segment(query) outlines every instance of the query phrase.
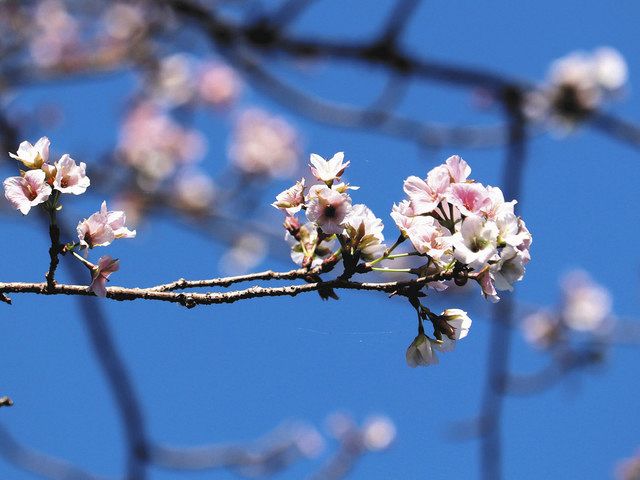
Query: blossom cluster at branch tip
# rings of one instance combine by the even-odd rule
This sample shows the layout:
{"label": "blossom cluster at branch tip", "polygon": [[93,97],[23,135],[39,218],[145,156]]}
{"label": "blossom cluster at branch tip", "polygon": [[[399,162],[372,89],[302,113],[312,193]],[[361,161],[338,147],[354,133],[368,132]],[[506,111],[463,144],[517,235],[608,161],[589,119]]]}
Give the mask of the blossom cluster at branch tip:
{"label": "blossom cluster at branch tip", "polygon": [[[483,295],[492,302],[499,301],[498,290],[513,290],[513,284],[523,278],[526,264],[530,261],[531,236],[523,220],[514,214],[515,200],[506,201],[500,188],[484,185],[470,178],[471,168],[461,157],[454,155],[430,171],[425,178],[410,176],[404,182],[405,199],[392,207],[391,216],[401,233],[397,242],[389,248],[384,242],[383,223],[365,204],[353,204],[349,191],[358,189],[340,180],[350,163],[341,151],[327,160],[316,154],[310,156],[311,173],[318,182],[308,186],[304,178],[277,196],[273,206],[285,214],[285,237],[291,245],[291,258],[300,265],[309,268],[327,265],[329,270],[341,260],[344,268],[343,278],[373,270],[383,273],[405,273],[434,279],[423,284],[419,292],[403,293],[417,310],[420,320],[419,333],[407,351],[406,360],[412,366],[436,363],[435,350],[447,351],[453,348],[454,342],[467,334],[471,321],[464,310],[448,309],[440,315],[433,314],[417,300],[429,289],[440,291],[471,279],[478,283]],[[416,268],[400,269],[374,266],[378,263],[410,256],[417,258]],[[393,249],[408,239],[412,248],[401,254],[392,255]],[[424,334],[424,321],[432,321],[434,328],[433,339]],[[303,211],[307,222],[301,222],[298,218]]]}
{"label": "blossom cluster at branch tip", "polygon": [[[4,180],[4,194],[10,204],[24,215],[28,214],[32,208],[41,205],[48,211],[52,229],[57,229],[55,215],[63,206],[59,203],[61,194],[82,195],[90,185],[90,180],[86,173],[86,165],[83,161],[78,164],[69,154],[65,154],[52,164],[49,163],[50,151],[50,140],[46,137],[41,137],[35,144],[25,141],[20,144],[16,153],[8,154],[13,158],[21,162],[27,171],[20,170],[20,176],[10,177]],[[57,249],[57,253],[73,252],[75,248],[90,248],[107,245],[119,238],[132,238],[136,236],[136,231],[129,230],[125,225],[126,219],[124,211],[109,211],[104,201],[100,210],[78,224],[77,231],[79,243],[70,242],[61,247],[52,235],[52,248]],[[92,277],[90,288],[97,296],[106,296],[105,284],[111,274],[119,269],[119,262],[107,255],[100,258],[97,266],[79,257],[80,261],[90,269]],[[55,265],[48,274],[53,278]],[[52,261],[52,265],[58,264]]]}

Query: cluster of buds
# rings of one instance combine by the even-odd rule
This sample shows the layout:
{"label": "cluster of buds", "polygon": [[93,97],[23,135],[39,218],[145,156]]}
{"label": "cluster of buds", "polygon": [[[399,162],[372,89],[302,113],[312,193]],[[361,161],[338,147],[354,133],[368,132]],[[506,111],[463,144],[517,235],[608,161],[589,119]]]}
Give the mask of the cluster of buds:
{"label": "cluster of buds", "polygon": [[[353,205],[348,191],[358,189],[345,183],[338,183],[349,163],[340,152],[328,161],[312,153],[310,161],[311,173],[319,182],[307,188],[304,178],[278,195],[273,205],[285,213],[286,238],[292,245],[291,258],[301,266],[326,271],[342,260],[344,271],[340,278],[346,279],[357,273],[376,271],[383,273],[407,273],[430,278],[422,287],[443,290],[454,284],[461,285],[471,278],[478,282],[484,296],[493,302],[499,301],[497,290],[512,290],[514,283],[522,279],[529,261],[532,238],[523,220],[514,214],[515,200],[506,201],[499,187],[485,186],[469,178],[471,169],[460,156],[452,156],[428,173],[425,180],[412,175],[403,182],[407,198],[392,208],[391,215],[400,231],[399,239],[389,248],[384,244],[383,223],[363,204]],[[427,293],[415,290],[400,292],[410,300],[419,317],[419,333],[407,352],[407,361],[411,366],[432,364],[438,361],[433,349],[447,351],[452,349],[456,340],[465,337],[472,322],[466,313],[458,309],[449,309],[436,316],[418,300]],[[418,267],[406,269],[380,268],[374,266],[380,262],[415,255],[423,260]],[[391,253],[407,239],[414,250],[398,254]],[[434,339],[425,335],[423,322],[429,320],[434,326]],[[301,223],[296,216],[301,211],[305,212],[307,223]]]}
{"label": "cluster of buds", "polygon": [[[58,232],[54,241],[58,243],[59,230],[56,224],[56,213],[62,209],[60,198],[62,194],[80,195],[84,193],[90,185],[90,180],[86,173],[86,164],[81,161],[79,165],[67,153],[50,165],[49,160],[50,140],[46,137],[42,137],[33,145],[26,141],[21,143],[16,153],[8,155],[21,162],[27,170],[20,170],[20,176],[10,177],[4,180],[4,194],[10,204],[24,215],[28,214],[32,208],[41,205],[49,214],[51,228]],[[58,249],[56,253],[71,253],[89,268],[92,276],[91,289],[99,296],[106,296],[105,284],[110,274],[118,270],[119,266],[118,260],[107,255],[100,258],[96,266],[77,254],[75,250],[89,249],[99,246],[106,246],[119,238],[133,238],[137,233],[126,228],[126,219],[123,211],[107,211],[106,202],[102,202],[101,210],[77,224],[78,241],[65,244],[61,248],[58,244],[52,246]]]}
{"label": "cluster of buds", "polygon": [[525,104],[525,114],[534,121],[549,119],[567,127],[571,127],[588,116],[601,105],[604,100],[613,96],[621,91],[626,84],[628,75],[626,62],[620,53],[614,49],[606,47],[597,48],[593,53],[575,52],[557,60],[550,67],[546,84],[539,89],[530,93],[527,97]]}

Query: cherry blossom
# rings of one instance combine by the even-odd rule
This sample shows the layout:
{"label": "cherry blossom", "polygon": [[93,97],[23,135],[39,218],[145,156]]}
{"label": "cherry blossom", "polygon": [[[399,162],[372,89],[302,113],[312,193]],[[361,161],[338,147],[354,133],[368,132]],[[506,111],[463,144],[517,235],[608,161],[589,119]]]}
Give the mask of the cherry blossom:
{"label": "cherry blossom", "polygon": [[355,204],[352,208],[344,220],[344,224],[351,239],[358,238],[358,247],[364,260],[373,260],[381,256],[386,249],[382,232],[384,226],[381,219],[376,217],[374,213],[364,204]]}
{"label": "cherry blossom", "polygon": [[438,205],[444,197],[444,194],[450,186],[450,174],[446,166],[442,165],[433,169],[428,173],[426,181],[416,176],[411,176],[406,179],[404,183],[404,190],[407,194],[411,203],[411,207],[416,215],[431,213]]}
{"label": "cherry blossom", "polygon": [[479,270],[493,257],[497,254],[497,246],[498,228],[494,222],[486,220],[477,215],[473,215],[466,218],[462,223],[460,230],[453,235],[450,240],[451,244],[454,248],[454,257],[464,264],[474,269]]}
{"label": "cherry blossom", "polygon": [[118,238],[133,238],[137,235],[135,230],[131,231],[125,227],[126,218],[124,212],[120,211],[107,211],[106,201],[101,204],[101,210],[93,214],[87,219],[80,222],[77,227],[77,231],[81,246],[87,248],[92,248],[98,246],[104,246],[108,245]]}
{"label": "cherry blossom", "polygon": [[344,152],[337,152],[331,159],[326,160],[319,155],[311,153],[310,158],[310,165],[312,174],[319,180],[329,184],[340,178],[350,163],[349,161],[344,162]]}
{"label": "cherry blossom", "polygon": [[110,256],[107,255],[100,257],[97,267],[96,265],[92,270],[92,281],[89,288],[99,297],[106,297],[106,282],[108,281],[108,277],[113,273],[119,270],[119,259],[114,259]]}
{"label": "cherry blossom", "polygon": [[86,175],[86,164],[82,161],[79,166],[75,162],[68,154],[64,154],[55,164],[56,173],[53,183],[55,189],[63,193],[70,193],[76,195],[84,193],[90,184],[90,180]]}
{"label": "cherry blossom", "polygon": [[27,168],[34,169],[42,168],[40,167],[48,161],[49,156],[50,140],[46,137],[42,137],[33,145],[27,141],[20,143],[17,154],[9,153],[11,157],[22,162]]}
{"label": "cherry blossom", "polygon": [[307,203],[307,208],[306,213],[308,220],[317,224],[325,234],[338,234],[342,232],[344,228],[342,224],[351,208],[351,200],[349,196],[338,192],[324,185],[319,185],[310,190],[310,198]]}
{"label": "cherry blossom", "polygon": [[293,215],[301,210],[304,200],[305,179],[303,178],[293,186],[287,189],[276,196],[276,201],[270,205],[274,206],[274,207],[285,211],[289,215]]}
{"label": "cherry blossom", "polygon": [[46,201],[52,193],[52,189],[46,182],[46,176],[44,171],[40,170],[31,170],[26,172],[23,176],[10,177],[4,180],[3,184],[4,186],[5,196],[12,206],[25,215],[29,213],[30,209]]}
{"label": "cherry blossom", "polygon": [[464,215],[471,215],[478,214],[491,205],[491,200],[485,187],[478,183],[464,183],[462,184],[452,184],[450,188],[447,192],[446,199],[460,211]]}

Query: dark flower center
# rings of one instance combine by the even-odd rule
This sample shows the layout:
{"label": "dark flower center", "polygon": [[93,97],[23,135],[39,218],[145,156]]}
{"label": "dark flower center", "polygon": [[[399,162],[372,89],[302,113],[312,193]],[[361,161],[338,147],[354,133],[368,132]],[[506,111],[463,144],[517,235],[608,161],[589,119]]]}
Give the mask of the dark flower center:
{"label": "dark flower center", "polygon": [[332,205],[327,205],[324,210],[324,216],[327,218],[334,218],[336,215],[336,208]]}

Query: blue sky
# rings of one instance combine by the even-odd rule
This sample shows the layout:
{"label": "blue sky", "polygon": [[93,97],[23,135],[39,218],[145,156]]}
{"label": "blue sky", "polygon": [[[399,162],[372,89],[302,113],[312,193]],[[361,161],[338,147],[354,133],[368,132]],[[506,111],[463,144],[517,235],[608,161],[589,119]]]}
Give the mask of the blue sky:
{"label": "blue sky", "polygon": [[[102,302],[144,408],[150,436],[159,441],[183,445],[255,439],[287,419],[304,420],[322,429],[328,413],[346,411],[360,421],[373,414],[386,414],[396,423],[398,438],[391,451],[363,459],[352,479],[477,478],[479,459],[478,441],[453,442],[446,435],[453,423],[477,416],[483,389],[490,319],[477,291],[466,304],[432,295],[433,309],[463,306],[475,321],[469,337],[435,367],[411,369],[405,365],[404,351],[415,335],[415,316],[408,304],[379,295],[344,292],[339,301],[322,302],[316,295],[265,299],[187,310],[168,304]],[[526,277],[516,288],[517,298],[528,304],[552,305],[559,299],[558,280],[565,271],[581,267],[612,292],[617,315],[634,318],[639,307],[637,198],[640,167],[638,151],[584,127],[564,139],[544,134],[531,140],[520,211],[535,239]],[[19,441],[101,473],[117,476],[123,468],[122,430],[113,399],[93,356],[73,298],[14,296],[14,306],[0,306],[2,365],[0,394],[11,394],[17,405],[0,411],[0,420]],[[440,60],[485,68],[532,81],[543,80],[549,62],[574,50],[609,45],[619,50],[629,62],[630,87],[625,100],[609,107],[616,115],[636,121],[640,105],[636,84],[640,74],[640,45],[637,41],[638,5],[634,2],[431,2],[422,3],[403,40],[414,52]],[[640,445],[639,386],[633,380],[640,372],[637,347],[615,347],[601,368],[570,377],[549,391],[531,397],[507,398],[504,422],[504,478],[610,478],[617,460],[630,456]],[[504,153],[499,149],[448,149],[424,152],[411,143],[371,133],[323,126],[288,111],[260,92],[249,89],[242,101],[281,114],[299,128],[304,138],[303,163],[310,151],[326,156],[343,150],[351,161],[347,180],[362,187],[352,197],[367,204],[385,221],[388,239],[397,237],[388,213],[393,202],[403,199],[402,180],[411,174],[421,175],[453,153],[461,154],[473,168],[472,177],[486,184],[499,185]],[[133,76],[123,73],[94,80],[20,89],[12,100],[13,108],[31,108],[51,101],[65,106],[64,122],[56,129],[28,128],[29,140],[48,134],[56,154],[68,153],[88,163],[88,173],[117,135],[117,116],[126,103],[121,91],[132,88]],[[153,285],[181,277],[204,278],[219,275],[218,261],[225,249],[164,219],[150,219],[138,226],[138,239],[114,244],[104,251],[120,258],[123,266],[113,283],[131,286]],[[47,239],[36,219],[12,212],[4,215],[0,245],[1,281],[38,281],[47,267]],[[337,1],[320,0],[293,27],[294,32],[340,38],[359,38],[373,33],[393,2]],[[431,84],[413,85],[399,112],[433,121],[470,124],[500,121],[499,112],[473,110],[471,92]],[[378,72],[347,65],[320,64],[305,70],[303,87],[340,101],[364,102],[373,98],[384,77]],[[207,135],[209,148],[203,167],[213,173],[225,165],[229,121],[203,112],[195,122]],[[545,357],[531,350],[516,331],[511,361],[515,371],[532,372],[545,365]],[[97,210],[101,199],[95,195],[69,201],[67,213],[78,220]],[[276,226],[282,219],[268,204],[287,182],[273,184],[255,209]],[[0,477],[19,480],[34,478],[0,461]],[[278,477],[298,479],[318,462],[308,462]],[[269,257],[258,268],[289,269],[291,264]],[[233,478],[230,473],[188,474],[185,478]],[[178,476],[154,468],[151,478],[163,480]],[[15,175],[5,164],[3,176]]]}

